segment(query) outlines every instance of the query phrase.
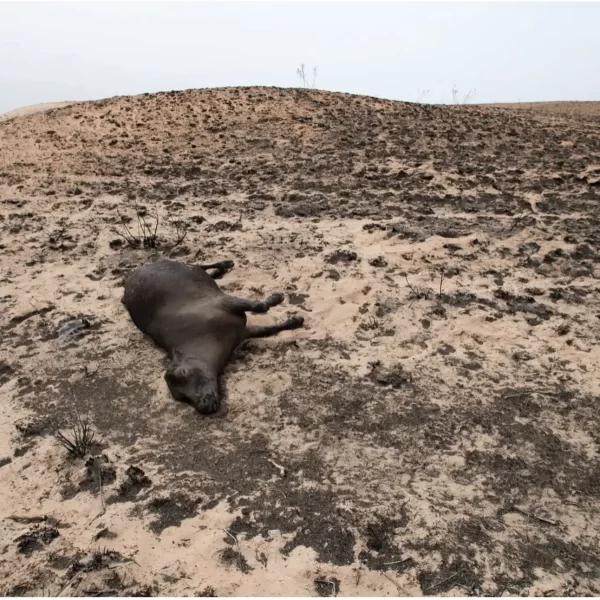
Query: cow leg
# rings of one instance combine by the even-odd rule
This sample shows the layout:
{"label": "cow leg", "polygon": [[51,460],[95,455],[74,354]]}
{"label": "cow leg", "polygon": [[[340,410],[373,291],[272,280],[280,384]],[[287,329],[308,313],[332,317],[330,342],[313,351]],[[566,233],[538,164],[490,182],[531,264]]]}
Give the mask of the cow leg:
{"label": "cow leg", "polygon": [[295,315],[286,321],[280,324],[268,326],[247,326],[245,332],[245,339],[254,338],[262,338],[275,335],[282,331],[289,330],[293,330],[302,327],[304,320],[303,316]]}
{"label": "cow leg", "polygon": [[224,302],[228,309],[236,313],[248,312],[260,314],[266,313],[269,309],[282,303],[283,301],[283,294],[275,293],[264,301],[257,301],[227,296],[225,297]]}
{"label": "cow leg", "polygon": [[234,264],[233,260],[227,260],[211,264],[205,265],[196,265],[197,267],[206,271],[209,270],[215,269],[215,273],[209,274],[213,279],[219,279],[226,273],[233,268]]}

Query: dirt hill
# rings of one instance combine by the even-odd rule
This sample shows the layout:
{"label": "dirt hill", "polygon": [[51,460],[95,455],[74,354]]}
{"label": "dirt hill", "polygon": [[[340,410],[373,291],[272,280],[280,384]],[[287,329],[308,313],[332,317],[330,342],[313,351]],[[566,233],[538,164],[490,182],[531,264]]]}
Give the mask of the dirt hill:
{"label": "dirt hill", "polygon": [[[266,88],[233,88],[114,98],[15,117],[0,123],[0,339],[0,593],[16,595],[441,595],[572,595],[600,593],[599,321],[600,113],[596,104],[435,107],[323,92]],[[305,317],[304,329],[245,343],[223,378],[226,400],[222,413],[208,419],[170,398],[163,377],[165,358],[132,324],[119,300],[126,273],[162,255],[190,262],[233,259],[236,267],[219,282],[224,291],[258,299],[280,290],[286,302],[254,321],[267,323],[297,312]],[[72,458],[53,436],[58,427],[67,437],[80,419],[93,427],[92,457]],[[146,222],[146,239],[131,243]]]}

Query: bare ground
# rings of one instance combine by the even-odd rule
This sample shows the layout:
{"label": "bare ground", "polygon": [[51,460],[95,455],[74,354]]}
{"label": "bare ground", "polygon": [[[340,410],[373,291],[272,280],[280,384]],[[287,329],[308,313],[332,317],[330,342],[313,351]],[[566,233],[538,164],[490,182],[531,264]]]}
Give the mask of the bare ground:
{"label": "bare ground", "polygon": [[[596,103],[507,107],[433,107],[319,92],[249,88],[168,93],[77,104],[0,122],[0,336],[0,593],[11,595],[593,595],[600,594],[599,331],[600,116]],[[225,290],[255,299],[282,290],[287,301],[256,322],[270,322],[295,312],[305,315],[306,328],[242,346],[223,380],[226,400],[222,413],[208,419],[171,400],[162,377],[164,358],[132,325],[119,301],[124,278],[131,269],[165,254],[187,261],[233,259],[237,266],[219,282]],[[89,421],[97,436],[88,459],[70,458],[52,434],[74,426],[77,414]],[[150,224],[159,216],[157,248],[131,248],[122,237],[137,231],[136,211]],[[184,225],[188,235],[174,248]]]}
{"label": "bare ground", "polygon": [[33,114],[44,112],[73,104],[73,102],[56,102],[54,103],[48,103],[26,106],[0,114],[0,121]]}

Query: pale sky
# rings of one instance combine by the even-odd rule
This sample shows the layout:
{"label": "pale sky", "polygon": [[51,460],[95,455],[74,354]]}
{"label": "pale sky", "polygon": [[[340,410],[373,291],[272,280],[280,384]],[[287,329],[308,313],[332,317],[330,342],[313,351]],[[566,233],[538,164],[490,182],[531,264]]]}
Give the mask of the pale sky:
{"label": "pale sky", "polygon": [[473,102],[500,102],[570,100],[600,100],[600,2],[364,2],[56,2],[0,2],[0,112],[43,102],[96,99],[126,94],[210,87],[261,85],[295,87],[301,85],[295,71],[303,62],[309,72],[317,65],[317,88],[409,101],[452,102],[453,85],[459,90],[459,99],[474,88]]}

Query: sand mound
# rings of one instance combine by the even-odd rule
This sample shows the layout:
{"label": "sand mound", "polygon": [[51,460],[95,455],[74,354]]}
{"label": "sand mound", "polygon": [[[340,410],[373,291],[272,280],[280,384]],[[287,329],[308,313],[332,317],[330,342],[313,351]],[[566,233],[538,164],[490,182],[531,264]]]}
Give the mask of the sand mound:
{"label": "sand mound", "polygon": [[[599,392],[600,118],[587,108],[582,114],[487,107],[432,107],[320,92],[250,88],[165,93],[77,104],[0,122],[0,270],[3,316],[0,325],[0,469],[1,593],[17,595],[333,595],[600,594],[600,529]],[[269,322],[297,312],[305,316],[305,328],[243,345],[224,377],[226,410],[207,419],[170,399],[163,379],[164,357],[133,327],[119,301],[128,271],[166,254],[185,261],[233,259],[237,266],[219,282],[226,291],[255,299],[281,290],[286,302],[253,322]],[[70,458],[52,434],[58,428],[67,433],[81,415],[96,432],[89,459]],[[156,227],[157,238],[145,247],[131,247],[124,238],[138,235],[140,221]]]}
{"label": "sand mound", "polygon": [[0,115],[0,121],[44,112],[58,108],[65,107],[74,103],[72,102],[58,102],[56,103],[45,103],[23,107],[1,114]]}

